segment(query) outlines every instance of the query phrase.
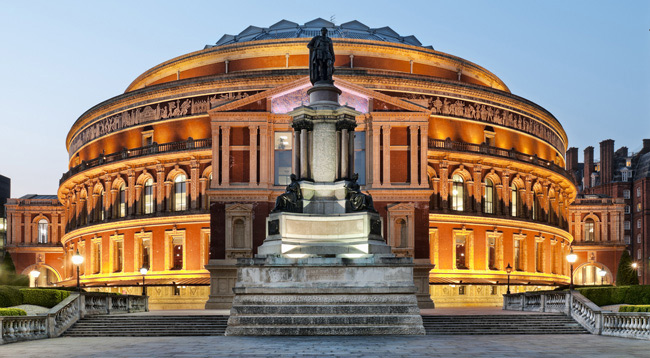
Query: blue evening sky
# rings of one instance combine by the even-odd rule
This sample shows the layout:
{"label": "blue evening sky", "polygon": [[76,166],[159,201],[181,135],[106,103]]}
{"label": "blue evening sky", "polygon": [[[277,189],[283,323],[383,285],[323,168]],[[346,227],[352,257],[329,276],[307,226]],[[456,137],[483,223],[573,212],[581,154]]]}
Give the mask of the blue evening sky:
{"label": "blue evening sky", "polygon": [[390,26],[404,37],[413,34],[424,44],[479,64],[499,76],[513,92],[542,106],[554,114],[563,125],[569,137],[569,145],[578,147],[581,161],[583,148],[593,145],[598,158],[598,142],[610,138],[616,140],[616,147],[626,146],[632,151],[640,150],[642,138],[650,138],[650,1],[335,1],[132,1],[28,1],[0,0],[0,174],[12,178],[12,197],[19,197],[28,193],[55,194],[61,174],[67,170],[66,135],[72,124],[83,112],[99,102],[120,94],[139,74],[164,61],[214,43],[224,34],[237,34],[249,25],[267,27],[282,19],[303,23],[318,17],[329,19],[333,14],[337,24],[356,19],[372,27]]}

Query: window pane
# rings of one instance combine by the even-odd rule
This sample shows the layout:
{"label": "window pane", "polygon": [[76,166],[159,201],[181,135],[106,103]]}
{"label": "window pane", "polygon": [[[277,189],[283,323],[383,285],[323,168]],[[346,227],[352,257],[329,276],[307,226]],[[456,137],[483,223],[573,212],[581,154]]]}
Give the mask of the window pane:
{"label": "window pane", "polygon": [[173,265],[172,269],[175,270],[181,270],[183,267],[183,245],[181,244],[176,244],[174,245],[173,246]]}
{"label": "window pane", "polygon": [[457,236],[456,239],[456,267],[460,269],[464,269],[467,268],[466,265],[465,247],[466,239],[464,236]]}
{"label": "window pane", "polygon": [[365,132],[361,131],[359,132],[355,132],[354,146],[355,150],[354,157],[354,171],[359,174],[358,182],[361,186],[366,184],[366,167],[365,144]]}
{"label": "window pane", "polygon": [[274,165],[275,172],[275,185],[286,185],[290,184],[291,166],[291,157],[292,153],[289,149],[288,151],[282,150],[275,150],[275,167]]}

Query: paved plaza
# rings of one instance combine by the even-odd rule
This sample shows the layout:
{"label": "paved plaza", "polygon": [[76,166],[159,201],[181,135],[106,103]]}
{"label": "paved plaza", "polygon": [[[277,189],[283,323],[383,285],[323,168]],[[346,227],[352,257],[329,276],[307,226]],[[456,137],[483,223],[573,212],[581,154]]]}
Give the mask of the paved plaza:
{"label": "paved plaza", "polygon": [[539,357],[650,357],[650,342],[638,340],[590,335],[535,335],[493,336],[430,336],[408,337],[393,336],[355,337],[170,337],[135,338],[128,337],[62,338],[8,344],[0,347],[0,357],[28,358],[63,357],[188,357],[314,357],[318,356],[335,357]]}

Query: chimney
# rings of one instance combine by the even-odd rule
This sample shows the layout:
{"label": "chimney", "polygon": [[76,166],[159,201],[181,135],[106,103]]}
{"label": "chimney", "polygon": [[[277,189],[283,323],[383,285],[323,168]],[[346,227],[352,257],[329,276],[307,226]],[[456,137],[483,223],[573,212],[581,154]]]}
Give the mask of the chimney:
{"label": "chimney", "polygon": [[612,182],[613,174],[614,170],[613,166],[614,148],[614,140],[608,139],[600,142],[600,176],[601,184],[607,184]]}
{"label": "chimney", "polygon": [[643,139],[643,148],[642,150],[646,152],[650,151],[650,139]]}
{"label": "chimney", "polygon": [[628,148],[624,146],[624,147],[619,148],[615,153],[615,157],[617,157],[624,158],[628,156]]}
{"label": "chimney", "polygon": [[572,147],[567,150],[566,155],[566,167],[567,171],[572,172],[577,169],[578,165],[578,148],[574,147]]}
{"label": "chimney", "polygon": [[583,191],[591,186],[591,175],[593,171],[594,163],[593,164],[594,146],[590,146],[584,149],[584,168]]}

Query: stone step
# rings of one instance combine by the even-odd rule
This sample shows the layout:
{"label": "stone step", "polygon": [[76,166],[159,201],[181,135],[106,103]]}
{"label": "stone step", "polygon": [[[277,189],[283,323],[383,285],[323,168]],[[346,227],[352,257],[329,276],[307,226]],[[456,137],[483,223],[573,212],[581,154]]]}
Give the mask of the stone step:
{"label": "stone step", "polygon": [[231,312],[235,315],[275,315],[326,314],[355,315],[353,314],[386,314],[387,311],[391,314],[414,314],[419,315],[419,310],[416,305],[405,306],[403,305],[246,305],[244,306],[233,306]]}
{"label": "stone step", "polygon": [[417,304],[417,299],[415,296],[406,294],[402,295],[394,294],[393,295],[383,294],[371,295],[373,294],[361,295],[339,295],[335,294],[319,295],[237,295],[232,305],[264,305],[268,304],[283,305],[351,305],[358,304],[362,305],[369,304],[373,304],[412,305]]}
{"label": "stone step", "polygon": [[418,315],[294,315],[282,316],[274,315],[272,316],[232,316],[228,322],[228,326],[246,326],[250,325],[263,326],[271,325],[278,326],[302,326],[347,325],[419,325],[422,318]]}
{"label": "stone step", "polygon": [[[239,326],[229,327],[226,335],[248,335],[271,336],[301,336],[324,335],[412,335],[415,328],[412,326],[396,326],[392,325],[388,326],[370,325],[327,325],[318,327],[310,326],[293,326],[289,327],[267,326]],[[417,334],[425,335],[425,331],[418,331]]]}

